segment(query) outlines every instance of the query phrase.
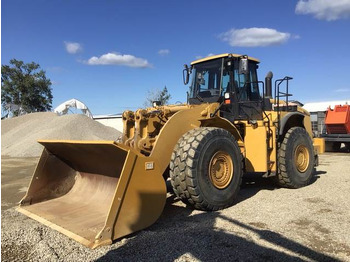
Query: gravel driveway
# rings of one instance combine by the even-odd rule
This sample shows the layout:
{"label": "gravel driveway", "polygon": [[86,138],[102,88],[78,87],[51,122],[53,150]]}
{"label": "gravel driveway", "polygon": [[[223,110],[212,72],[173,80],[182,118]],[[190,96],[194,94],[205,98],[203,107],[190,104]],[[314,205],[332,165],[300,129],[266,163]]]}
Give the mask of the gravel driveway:
{"label": "gravel driveway", "polygon": [[222,211],[209,213],[189,209],[169,193],[165,209],[160,219],[151,227],[114,243],[113,245],[91,250],[61,234],[34,221],[15,211],[14,207],[26,190],[36,162],[37,158],[2,158],[1,203],[2,207],[1,238],[1,255],[3,261],[171,261],[350,261],[350,153],[327,153],[320,156],[320,162],[315,181],[309,186],[296,190],[276,188],[270,180],[259,176],[245,177],[236,205]]}

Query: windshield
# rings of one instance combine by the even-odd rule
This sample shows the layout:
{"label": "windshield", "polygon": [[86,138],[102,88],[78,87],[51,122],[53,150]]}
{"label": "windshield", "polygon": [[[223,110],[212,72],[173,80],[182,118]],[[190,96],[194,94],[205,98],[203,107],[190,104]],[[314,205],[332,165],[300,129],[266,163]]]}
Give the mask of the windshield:
{"label": "windshield", "polygon": [[193,76],[190,93],[190,98],[194,98],[199,97],[199,99],[203,98],[214,97],[219,98],[221,94],[221,83],[222,67],[223,59],[218,59],[206,63],[202,63],[195,66],[192,72]]}
{"label": "windshield", "polygon": [[254,101],[260,99],[259,89],[258,87],[256,70],[257,68],[257,64],[250,61],[249,66],[249,72],[247,75],[239,74],[239,59],[233,60],[223,58],[205,62],[194,65],[192,71],[192,81],[189,95],[190,103],[213,102],[219,101],[220,97],[223,97],[225,92],[235,92],[237,97],[237,101],[248,101],[246,100]]}

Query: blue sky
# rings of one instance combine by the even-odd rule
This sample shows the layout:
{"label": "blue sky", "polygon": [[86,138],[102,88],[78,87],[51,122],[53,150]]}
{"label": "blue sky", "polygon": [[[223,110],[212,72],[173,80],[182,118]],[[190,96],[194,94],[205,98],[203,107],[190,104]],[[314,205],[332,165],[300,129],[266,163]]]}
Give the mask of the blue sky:
{"label": "blue sky", "polygon": [[53,83],[53,108],[63,102],[72,98],[78,99],[86,104],[94,114],[106,114],[119,113],[126,109],[136,109],[143,106],[148,91],[167,87],[172,96],[171,102],[185,102],[188,87],[183,85],[182,78],[183,64],[207,55],[231,52],[249,55],[260,59],[259,77],[262,81],[269,70],[273,71],[275,79],[288,75],[295,77],[290,86],[295,99],[305,102],[350,99],[350,85],[349,81],[350,67],[350,0],[320,0],[288,1],[272,0],[258,1],[254,0],[236,1],[162,1],[102,0],[86,1],[2,0],[1,7],[1,64],[7,64],[12,57],[27,62],[33,61],[39,63]]}

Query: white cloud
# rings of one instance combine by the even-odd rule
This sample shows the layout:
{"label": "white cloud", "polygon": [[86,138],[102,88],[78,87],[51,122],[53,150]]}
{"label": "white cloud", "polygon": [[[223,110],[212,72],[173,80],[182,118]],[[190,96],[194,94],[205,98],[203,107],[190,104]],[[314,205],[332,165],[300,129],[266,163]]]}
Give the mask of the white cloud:
{"label": "white cloud", "polygon": [[210,53],[208,55],[204,56],[205,57],[198,55],[194,57],[197,59],[201,59],[207,57],[213,56],[216,54]]}
{"label": "white cloud", "polygon": [[162,56],[168,55],[170,52],[170,50],[168,49],[162,49],[158,51],[158,54]]}
{"label": "white cloud", "polygon": [[296,6],[295,12],[298,14],[311,14],[318,19],[321,19],[329,21],[345,18],[350,18],[350,0],[299,0]]}
{"label": "white cloud", "polygon": [[341,89],[336,89],[335,92],[341,93],[350,92],[350,89],[348,88],[339,88]]}
{"label": "white cloud", "polygon": [[83,49],[81,45],[81,44],[74,42],[69,42],[65,41],[64,43],[65,45],[66,51],[71,54],[75,54],[82,51]]}
{"label": "white cloud", "polygon": [[145,59],[136,57],[132,55],[125,54],[125,55],[118,53],[106,53],[108,54],[104,54],[99,57],[94,56],[89,59],[86,63],[90,65],[119,65],[132,67],[143,68],[151,67],[152,65]]}
{"label": "white cloud", "polygon": [[285,43],[292,35],[289,33],[280,32],[274,29],[266,28],[260,28],[252,27],[254,28],[232,29],[219,35],[222,40],[228,42],[231,46],[244,47],[262,47],[266,46],[279,45]]}

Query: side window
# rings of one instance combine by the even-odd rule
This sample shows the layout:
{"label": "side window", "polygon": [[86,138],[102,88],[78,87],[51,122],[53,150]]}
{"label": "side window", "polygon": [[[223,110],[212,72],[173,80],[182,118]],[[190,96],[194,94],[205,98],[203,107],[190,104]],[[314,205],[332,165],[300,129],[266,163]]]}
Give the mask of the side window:
{"label": "side window", "polygon": [[250,88],[250,100],[259,100],[260,98],[259,89],[257,81],[257,66],[255,63],[251,63],[250,66],[250,83],[251,81]]}
{"label": "side window", "polygon": [[237,92],[238,98],[240,101],[244,101],[247,100],[247,91],[245,87],[245,75],[241,74],[238,73],[238,69],[235,69],[234,72],[234,77],[235,85],[237,88]]}
{"label": "side window", "polygon": [[249,76],[246,83],[246,76],[243,74],[239,74],[238,71],[238,61],[237,61],[235,66],[234,75],[234,79],[237,90],[238,99],[241,101],[245,101],[250,100],[255,101],[260,99],[259,88],[258,89],[257,77],[257,73],[256,71],[257,67],[256,63],[252,62],[249,63]]}
{"label": "side window", "polygon": [[222,97],[226,91],[227,93],[227,89],[228,90],[230,86],[229,87],[230,83],[230,76],[228,71],[224,70],[223,73],[223,75],[221,85],[222,95],[221,93]]}

